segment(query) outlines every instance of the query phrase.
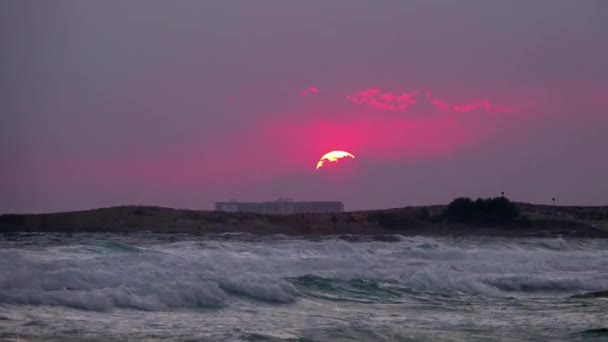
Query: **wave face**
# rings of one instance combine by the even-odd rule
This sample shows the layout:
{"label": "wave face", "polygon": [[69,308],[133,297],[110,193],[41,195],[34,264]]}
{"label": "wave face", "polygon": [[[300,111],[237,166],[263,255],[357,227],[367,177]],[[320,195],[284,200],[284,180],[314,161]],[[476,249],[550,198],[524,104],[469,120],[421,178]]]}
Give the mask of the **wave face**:
{"label": "wave face", "polygon": [[[285,316],[275,317],[277,322],[296,314],[314,316],[317,310],[334,311],[338,308],[351,312],[379,312],[390,317],[398,307],[400,315],[411,307],[420,312],[432,309],[447,313],[460,308],[492,303],[500,303],[516,310],[517,305],[535,305],[555,301],[567,306],[571,295],[608,289],[608,242],[600,240],[522,239],[446,239],[393,237],[389,239],[353,239],[338,237],[314,241],[281,237],[262,238],[244,235],[206,237],[155,235],[113,235],[109,234],[51,235],[5,235],[0,242],[0,327],[27,311],[66,310],[108,317],[127,312],[172,313],[176,315],[194,311],[203,314],[225,315],[230,312],[237,316],[260,310],[271,317],[278,312]],[[322,339],[335,333],[301,327],[294,336]],[[335,334],[354,334],[382,341],[383,337],[348,329]],[[578,331],[604,327],[580,326]],[[327,318],[337,320],[334,326],[340,326],[341,316]],[[245,339],[267,336],[255,333]],[[268,335],[270,339],[283,337]]]}

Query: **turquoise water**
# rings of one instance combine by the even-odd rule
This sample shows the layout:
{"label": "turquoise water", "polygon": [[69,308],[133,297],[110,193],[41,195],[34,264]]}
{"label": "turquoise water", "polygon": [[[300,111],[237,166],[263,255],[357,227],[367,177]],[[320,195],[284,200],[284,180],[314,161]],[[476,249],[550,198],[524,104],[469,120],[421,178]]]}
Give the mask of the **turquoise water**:
{"label": "turquoise water", "polygon": [[608,339],[608,299],[571,299],[571,295],[608,289],[608,240],[398,237],[382,238],[348,236],[323,238],[261,237],[236,234],[208,236],[145,234],[0,234],[0,340],[117,340],[302,341],[334,341],[589,340]]}

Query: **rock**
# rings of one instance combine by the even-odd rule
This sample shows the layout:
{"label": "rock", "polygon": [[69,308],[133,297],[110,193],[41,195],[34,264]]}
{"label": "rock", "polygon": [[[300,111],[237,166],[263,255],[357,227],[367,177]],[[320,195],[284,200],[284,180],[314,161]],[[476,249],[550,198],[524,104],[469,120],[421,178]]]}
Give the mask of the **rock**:
{"label": "rock", "polygon": [[572,296],[571,298],[608,298],[608,290],[602,290],[604,291],[590,292]]}
{"label": "rock", "polygon": [[599,339],[597,340],[601,339],[603,342],[607,336],[608,338],[608,328],[595,328],[597,329],[592,329],[586,330],[573,334],[573,336],[583,337],[587,339],[588,338],[593,338],[594,340]]}

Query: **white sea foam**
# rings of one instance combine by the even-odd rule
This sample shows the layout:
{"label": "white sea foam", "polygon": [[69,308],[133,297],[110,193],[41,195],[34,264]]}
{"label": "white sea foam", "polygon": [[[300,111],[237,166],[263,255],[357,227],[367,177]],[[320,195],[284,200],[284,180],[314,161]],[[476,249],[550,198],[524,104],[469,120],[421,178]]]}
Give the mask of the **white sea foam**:
{"label": "white sea foam", "polygon": [[[292,303],[305,294],[299,291],[292,280],[308,275],[315,275],[330,280],[368,279],[379,284],[396,284],[407,293],[419,291],[430,293],[464,293],[495,297],[532,293],[539,295],[561,292],[565,294],[608,289],[608,252],[605,245],[546,239],[519,241],[499,239],[481,243],[458,240],[419,238],[403,238],[398,242],[349,242],[339,239],[329,239],[317,242],[284,238],[250,242],[246,241],[199,240],[136,245],[137,241],[100,243],[96,240],[68,246],[45,246],[5,248],[0,250],[0,304],[23,305],[56,305],[96,311],[105,311],[120,308],[157,311],[178,308],[215,307],[230,305],[226,298],[254,300],[272,303]],[[372,287],[352,291],[373,291]],[[333,287],[329,282],[327,291]]]}
{"label": "white sea foam", "polygon": [[297,296],[297,291],[294,285],[284,280],[277,281],[266,279],[258,279],[250,276],[242,279],[237,278],[231,279],[221,282],[221,288],[230,292],[247,296],[252,298],[270,302],[287,303],[293,302]]}

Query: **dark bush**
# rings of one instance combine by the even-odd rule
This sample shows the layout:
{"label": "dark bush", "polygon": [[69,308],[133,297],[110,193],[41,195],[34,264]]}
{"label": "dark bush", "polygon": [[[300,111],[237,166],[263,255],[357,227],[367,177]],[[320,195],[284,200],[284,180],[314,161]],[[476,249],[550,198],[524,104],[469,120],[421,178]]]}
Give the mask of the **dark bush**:
{"label": "dark bush", "polygon": [[495,197],[497,198],[479,199],[473,201],[468,198],[458,198],[452,201],[447,207],[444,215],[447,220],[456,222],[467,223],[483,223],[487,224],[496,223],[509,223],[514,221],[519,215],[519,210],[511,201],[504,197]]}
{"label": "dark bush", "polygon": [[452,221],[461,222],[469,222],[473,220],[475,209],[475,205],[473,201],[469,198],[457,198],[450,203],[446,209],[445,214],[445,218]]}

